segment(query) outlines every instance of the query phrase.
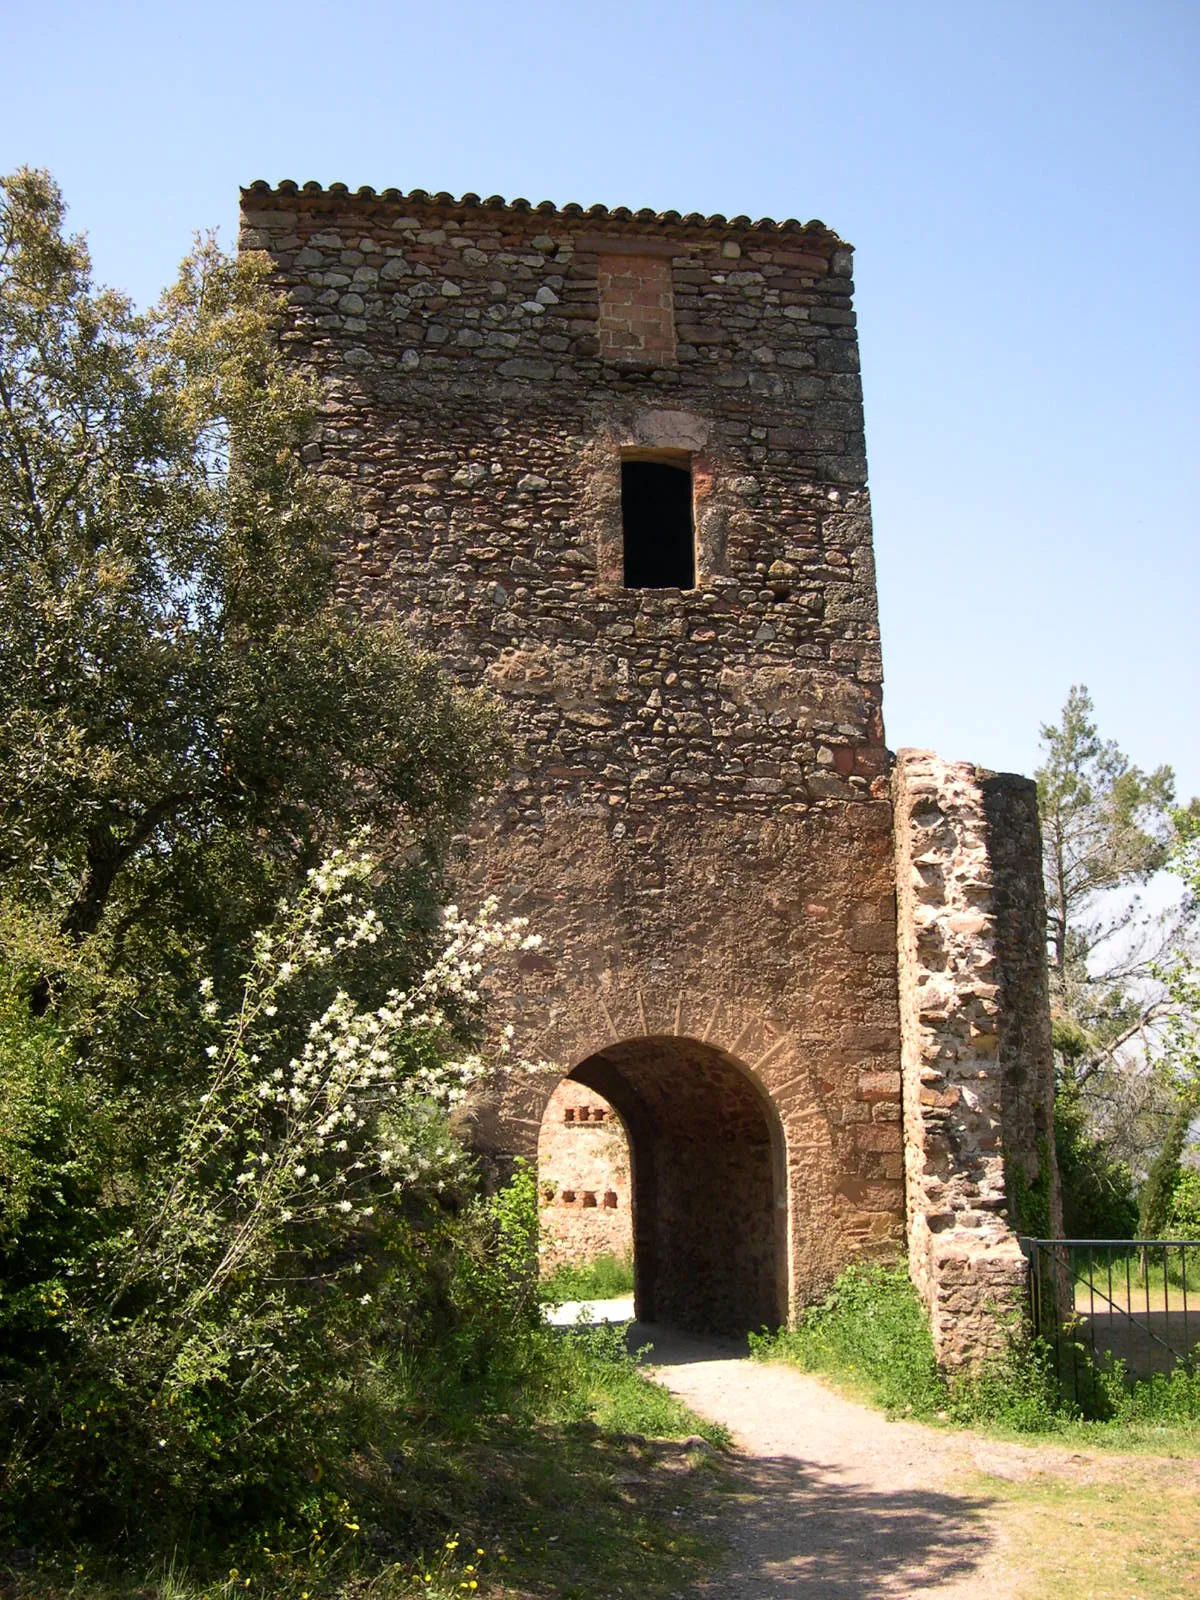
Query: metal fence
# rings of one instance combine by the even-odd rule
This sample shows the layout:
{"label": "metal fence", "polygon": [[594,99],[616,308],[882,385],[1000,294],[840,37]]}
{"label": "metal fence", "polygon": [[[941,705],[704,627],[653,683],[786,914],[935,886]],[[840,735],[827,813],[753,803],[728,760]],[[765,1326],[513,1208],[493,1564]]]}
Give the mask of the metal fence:
{"label": "metal fence", "polygon": [[1052,1345],[1060,1379],[1069,1391],[1079,1395],[1098,1369],[1118,1373],[1128,1383],[1150,1381],[1174,1371],[1182,1361],[1191,1368],[1200,1356],[1200,1240],[1051,1240],[1022,1238],[1021,1245],[1029,1265],[1030,1310],[1033,1329]]}

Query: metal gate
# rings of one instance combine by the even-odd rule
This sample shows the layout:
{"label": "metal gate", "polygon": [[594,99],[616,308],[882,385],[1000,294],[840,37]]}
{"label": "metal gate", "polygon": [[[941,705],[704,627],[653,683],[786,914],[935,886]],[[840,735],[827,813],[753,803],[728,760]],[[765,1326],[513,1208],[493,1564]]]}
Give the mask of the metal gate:
{"label": "metal gate", "polygon": [[1120,1374],[1128,1384],[1150,1381],[1174,1371],[1182,1361],[1192,1368],[1200,1349],[1200,1240],[1110,1240],[1021,1238],[1021,1246],[1028,1262],[1031,1323],[1035,1332],[1051,1343],[1059,1376],[1072,1393],[1079,1393],[1081,1368],[1103,1369]]}

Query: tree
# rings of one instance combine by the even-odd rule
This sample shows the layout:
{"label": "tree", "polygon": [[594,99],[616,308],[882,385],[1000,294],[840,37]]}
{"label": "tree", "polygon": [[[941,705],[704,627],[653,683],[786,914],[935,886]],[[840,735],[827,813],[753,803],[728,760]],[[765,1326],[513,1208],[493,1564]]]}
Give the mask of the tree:
{"label": "tree", "polygon": [[[46,174],[24,171],[0,182],[0,1104],[0,1542],[25,1543],[24,1529],[122,1542],[168,1528],[171,1542],[200,1527],[309,1516],[327,1463],[345,1467],[360,1425],[349,1402],[404,1342],[410,1365],[421,1328],[444,1326],[431,1283],[456,1281],[465,1247],[485,1256],[501,1223],[483,1211],[463,1234],[454,1211],[470,1208],[469,1166],[448,1134],[444,1105],[478,1068],[464,1049],[479,1032],[480,975],[494,955],[527,939],[514,927],[440,913],[451,842],[504,755],[494,713],[480,697],[455,688],[389,624],[362,620],[338,604],[333,550],[348,510],[308,464],[321,396],[276,347],[277,308],[262,266],[201,242],[155,310],[142,317],[119,295],[93,287],[85,244],[64,234],[62,197]],[[463,1292],[462,1350],[492,1349],[505,1338],[502,1308]]]}
{"label": "tree", "polygon": [[[1173,1077],[1182,1095],[1194,1104],[1200,1104],[1200,964],[1195,940],[1183,940],[1158,972],[1166,987],[1171,1009],[1167,1045]],[[1200,813],[1194,800],[1190,807],[1176,812],[1173,818],[1177,834],[1169,867],[1181,879],[1188,906],[1194,913],[1200,905]]]}
{"label": "tree", "polygon": [[1177,1103],[1161,1147],[1151,1164],[1139,1196],[1138,1237],[1153,1238],[1160,1236],[1172,1213],[1175,1192],[1182,1176],[1182,1159],[1192,1112],[1191,1097],[1181,1096]]}
{"label": "tree", "polygon": [[1063,1199],[1063,1224],[1066,1238],[1114,1239],[1132,1237],[1138,1223],[1138,1207],[1134,1195],[1134,1182],[1130,1167],[1110,1150],[1108,1141],[1096,1135],[1072,1077],[1060,1076],[1057,1086],[1054,1116],[1055,1148]]}
{"label": "tree", "polygon": [[1159,975],[1162,964],[1180,944],[1191,909],[1185,904],[1160,917],[1147,916],[1139,890],[1167,864],[1176,835],[1173,772],[1165,765],[1147,774],[1131,762],[1114,742],[1100,738],[1087,689],[1071,688],[1059,722],[1041,729],[1047,757],[1036,773],[1043,833],[1054,1037],[1060,1082],[1070,1084],[1092,1130],[1108,1138],[1112,1158],[1143,1166],[1152,1158],[1172,1112],[1172,1092],[1155,1066],[1173,1002]]}
{"label": "tree", "polygon": [[[144,970],[179,956],[186,966],[199,945],[237,944],[302,870],[363,825],[398,889],[401,933],[411,925],[413,901],[432,898],[448,842],[497,764],[501,740],[483,702],[452,687],[386,623],[368,624],[337,606],[332,549],[347,517],[333,490],[305,465],[321,397],[282,357],[274,337],[278,308],[256,258],[229,261],[210,240],[200,243],[154,311],[141,317],[121,295],[93,287],[85,242],[65,235],[63,199],[47,174],[23,170],[0,183],[0,870],[6,899],[43,910],[47,928],[76,942],[101,937],[113,968]],[[34,1004],[51,1004],[52,970],[46,967]]]}
{"label": "tree", "polygon": [[1162,993],[1138,994],[1134,985],[1148,977],[1158,949],[1149,952],[1139,935],[1143,914],[1137,894],[1114,895],[1146,883],[1167,862],[1172,836],[1170,809],[1175,799],[1172,769],[1163,765],[1148,775],[1130,763],[1114,742],[1101,740],[1093,718],[1092,701],[1085,687],[1073,686],[1058,724],[1041,728],[1047,758],[1036,772],[1043,832],[1051,979],[1062,1049],[1077,1082],[1083,1086],[1162,1013]]}

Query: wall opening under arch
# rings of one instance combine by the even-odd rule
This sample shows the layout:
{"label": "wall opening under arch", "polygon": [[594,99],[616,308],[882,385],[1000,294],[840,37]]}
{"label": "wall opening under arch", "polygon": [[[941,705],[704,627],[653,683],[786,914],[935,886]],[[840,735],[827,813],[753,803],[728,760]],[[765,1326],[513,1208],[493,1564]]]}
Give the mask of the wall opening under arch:
{"label": "wall opening under arch", "polygon": [[539,1211],[543,1240],[543,1271],[565,1264],[581,1267],[607,1254],[625,1262],[633,1253],[631,1168],[628,1138],[617,1111],[604,1097],[569,1077],[558,1084],[543,1113],[538,1140]]}
{"label": "wall opening under arch", "polygon": [[787,1307],[786,1170],[782,1131],[777,1115],[761,1089],[732,1057],[715,1047],[687,1037],[654,1036],[617,1042],[582,1061],[567,1079],[591,1088],[617,1110],[629,1138],[636,1305],[638,1318],[705,1332],[740,1333],[785,1320]]}

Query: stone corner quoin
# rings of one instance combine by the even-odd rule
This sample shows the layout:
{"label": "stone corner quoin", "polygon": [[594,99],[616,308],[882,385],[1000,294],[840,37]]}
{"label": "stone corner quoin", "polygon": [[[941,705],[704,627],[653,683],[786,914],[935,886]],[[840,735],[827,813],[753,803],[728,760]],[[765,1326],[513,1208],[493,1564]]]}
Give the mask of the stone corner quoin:
{"label": "stone corner quoin", "polygon": [[[732,219],[258,182],[243,191],[241,248],[267,254],[286,299],[283,348],[321,382],[323,401],[311,462],[350,490],[357,530],[339,554],[343,597],[369,615],[396,617],[464,683],[487,686],[502,702],[516,753],[510,777],[476,818],[471,859],[475,885],[528,917],[545,941],[494,994],[494,1017],[515,1024],[519,1048],[613,1105],[628,1138],[638,1314],[725,1332],[778,1321],[822,1292],[849,1260],[892,1257],[905,1245],[945,1366],[969,1365],[995,1347],[997,1320],[1023,1282],[1011,1208],[1014,1163],[1027,1185],[1042,1182],[1052,1092],[1037,813],[1030,785],[921,752],[887,752],[850,248],[823,224]],[[536,1153],[540,1118],[558,1080],[553,1073],[483,1090],[463,1116],[464,1131],[499,1164]],[[656,546],[661,491],[685,509],[674,569]]]}

